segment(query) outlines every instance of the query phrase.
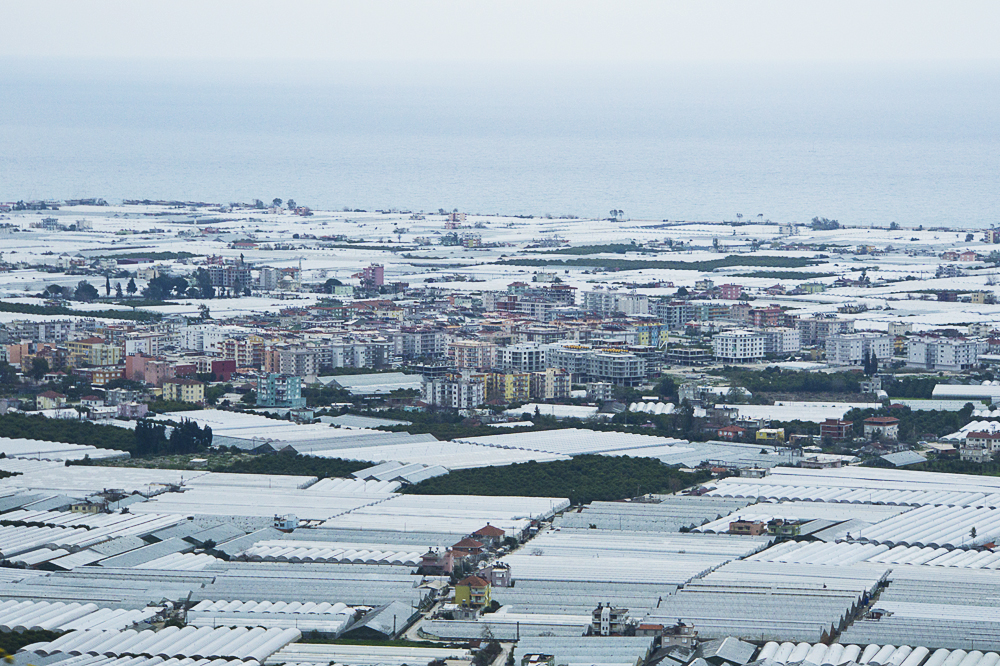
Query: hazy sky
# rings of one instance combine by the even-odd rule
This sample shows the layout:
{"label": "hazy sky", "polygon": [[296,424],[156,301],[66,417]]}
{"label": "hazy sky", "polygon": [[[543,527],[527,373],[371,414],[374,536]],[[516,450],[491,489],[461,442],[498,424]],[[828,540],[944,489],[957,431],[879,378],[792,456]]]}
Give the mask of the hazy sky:
{"label": "hazy sky", "polygon": [[805,1],[692,0],[688,2],[571,1],[391,0],[318,1],[208,0],[0,0],[0,57],[37,58],[244,60],[307,60],[330,62],[537,64],[640,63],[654,65],[690,62],[726,63],[875,62],[1000,60],[1000,42],[994,34],[1000,22],[1000,1],[855,0]]}

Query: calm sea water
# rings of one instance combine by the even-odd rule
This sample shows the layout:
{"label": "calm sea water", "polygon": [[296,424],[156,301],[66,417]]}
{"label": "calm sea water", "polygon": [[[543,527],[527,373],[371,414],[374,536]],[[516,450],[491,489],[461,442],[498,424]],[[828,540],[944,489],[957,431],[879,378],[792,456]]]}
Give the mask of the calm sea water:
{"label": "calm sea water", "polygon": [[776,221],[806,221],[818,214],[848,223],[979,226],[1000,222],[1000,70],[966,65],[947,68],[888,68],[631,71],[517,71],[284,67],[265,70],[245,67],[29,63],[0,61],[0,201],[35,198],[166,198],[226,202],[279,197],[317,208],[457,209],[477,213],[606,215],[613,207],[641,219],[710,220],[763,217]]}

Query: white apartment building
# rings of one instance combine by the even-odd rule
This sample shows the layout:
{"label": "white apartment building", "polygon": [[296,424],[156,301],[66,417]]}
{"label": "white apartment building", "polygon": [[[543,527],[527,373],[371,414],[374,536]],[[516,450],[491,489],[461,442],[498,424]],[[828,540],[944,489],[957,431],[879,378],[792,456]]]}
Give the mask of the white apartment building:
{"label": "white apartment building", "polygon": [[893,351],[892,339],[889,335],[878,333],[850,333],[848,334],[834,334],[827,337],[825,343],[827,362],[832,365],[861,365],[866,354],[874,354],[880,363],[891,359]]}
{"label": "white apartment building", "polygon": [[784,354],[793,353],[801,349],[801,338],[800,333],[797,329],[784,327],[771,328],[761,329],[759,332],[764,335],[764,351],[765,355],[774,354]]}
{"label": "white apartment building", "polygon": [[483,404],[486,398],[485,391],[485,384],[480,380],[464,379],[438,379],[423,382],[423,399],[429,404],[457,409],[469,409],[477,407]]}
{"label": "white apartment building", "polygon": [[591,312],[602,316],[606,316],[614,312],[619,312],[630,315],[649,314],[649,304],[648,297],[644,294],[621,293],[603,290],[594,290],[582,293],[582,306],[585,311]]}
{"label": "white apartment building", "polygon": [[961,371],[975,366],[978,361],[978,357],[988,351],[988,343],[981,339],[962,339],[927,337],[916,337],[908,339],[907,348],[907,365],[911,367],[918,367],[932,370]]}
{"label": "white apartment building", "polygon": [[220,343],[238,333],[246,333],[246,329],[236,326],[222,326],[215,324],[194,324],[180,327],[177,338],[178,344],[184,349],[216,354],[221,353]]}
{"label": "white apartment building", "polygon": [[495,364],[497,347],[494,343],[476,340],[457,339],[447,343],[447,353],[457,369],[467,369],[490,368]]}
{"label": "white apartment building", "polygon": [[720,333],[713,337],[712,343],[713,349],[713,354],[717,360],[724,362],[739,363],[753,362],[764,358],[765,335],[760,332],[745,330],[735,330]]}
{"label": "white apartment building", "polygon": [[503,347],[498,351],[500,369],[521,372],[537,372],[546,369],[544,348],[540,344],[524,343]]}

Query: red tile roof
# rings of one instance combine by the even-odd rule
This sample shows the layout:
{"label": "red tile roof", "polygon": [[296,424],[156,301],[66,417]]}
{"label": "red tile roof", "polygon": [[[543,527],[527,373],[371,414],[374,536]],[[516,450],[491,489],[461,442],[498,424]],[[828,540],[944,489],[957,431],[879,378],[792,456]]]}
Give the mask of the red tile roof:
{"label": "red tile roof", "polygon": [[475,588],[483,588],[489,586],[489,582],[475,575],[471,575],[458,582],[457,585],[467,586]]}
{"label": "red tile roof", "polygon": [[501,537],[505,536],[505,531],[489,524],[486,525],[486,526],[478,530],[473,533],[474,536]]}

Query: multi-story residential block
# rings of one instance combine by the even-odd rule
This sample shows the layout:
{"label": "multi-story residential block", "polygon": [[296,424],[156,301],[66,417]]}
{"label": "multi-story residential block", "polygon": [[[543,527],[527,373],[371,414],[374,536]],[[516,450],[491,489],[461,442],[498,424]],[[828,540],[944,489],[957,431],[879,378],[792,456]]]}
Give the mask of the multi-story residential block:
{"label": "multi-story residential block", "polygon": [[530,398],[536,400],[551,400],[569,398],[571,386],[569,374],[563,370],[554,368],[549,368],[543,371],[533,372],[530,376]]}
{"label": "multi-story residential block", "polygon": [[523,372],[537,372],[545,369],[545,350],[541,345],[532,343],[526,343],[506,346],[498,349],[498,364],[501,369]]}
{"label": "multi-story residential block", "polygon": [[764,353],[765,335],[759,332],[743,330],[721,332],[713,337],[712,343],[713,347],[713,354],[717,360],[722,362],[739,363],[751,362],[763,359]]}
{"label": "multi-story residential block", "polygon": [[212,286],[219,289],[224,289],[242,292],[252,284],[251,270],[248,266],[242,265],[229,264],[223,265],[214,264],[206,267]]}
{"label": "multi-story residential block", "polygon": [[276,373],[268,373],[258,379],[256,403],[258,407],[288,408],[293,409],[306,407],[306,401],[301,394],[302,381],[300,377]]}
{"label": "multi-story residential block", "polygon": [[423,400],[431,405],[447,407],[455,409],[471,409],[479,406],[486,402],[485,383],[481,378],[466,378],[454,377],[442,378],[425,381],[423,385]]}
{"label": "multi-story residential block", "polygon": [[960,371],[970,369],[976,365],[980,355],[987,353],[989,345],[987,341],[982,339],[942,338],[928,337],[911,337],[907,343],[907,366],[933,370]]}
{"label": "multi-story residential block", "polygon": [[788,328],[776,327],[759,329],[759,331],[764,337],[764,351],[765,355],[789,354],[801,350],[799,331],[793,328]]}
{"label": "multi-story residential block", "polygon": [[523,372],[509,372],[505,373],[490,373],[486,375],[486,401],[500,400],[504,402],[525,402],[530,399],[531,373]]}
{"label": "multi-story residential block", "polygon": [[489,368],[495,366],[497,346],[493,343],[481,341],[460,339],[449,342],[447,346],[447,353],[454,366],[459,369],[470,369]]}
{"label": "multi-story residential block", "polygon": [[204,383],[196,380],[184,378],[165,379],[162,388],[162,396],[164,400],[198,404],[204,404],[205,400],[205,388]]}
{"label": "multi-story residential block", "polygon": [[788,317],[779,305],[773,304],[765,308],[754,308],[749,311],[749,319],[753,326],[758,328],[785,327],[788,323]]}
{"label": "multi-story residential block", "polygon": [[361,280],[362,286],[371,287],[380,287],[384,285],[384,267],[380,264],[372,264],[363,268],[361,274]]}
{"label": "multi-story residential block", "polygon": [[729,300],[739,300],[743,294],[743,286],[738,284],[724,284],[719,286],[720,299]]}
{"label": "multi-story residential block", "polygon": [[609,382],[621,385],[634,385],[640,383],[646,379],[647,371],[647,363],[646,359],[631,353],[619,350],[604,349],[597,351],[591,351],[587,358],[587,377],[592,380]]}
{"label": "multi-story residential block", "polygon": [[66,346],[72,362],[76,364],[84,364],[95,366],[115,365],[121,361],[121,350],[118,346],[110,344],[102,338],[94,336],[78,340],[67,341]]}
{"label": "multi-story residential block", "polygon": [[443,330],[428,328],[404,327],[400,331],[389,334],[393,347],[393,353],[405,360],[425,358],[432,359],[440,358],[445,355],[448,336]]}
{"label": "multi-story residential block", "polygon": [[133,354],[125,357],[125,368],[124,375],[126,379],[145,382],[154,386],[161,386],[164,380],[175,378],[175,364],[161,357],[153,357],[142,354]]}
{"label": "multi-story residential block", "polygon": [[258,282],[259,286],[262,291],[273,291],[278,289],[282,277],[282,273],[281,269],[270,267],[261,268]]}
{"label": "multi-story residential block", "polygon": [[828,335],[825,341],[826,357],[828,363],[834,365],[859,365],[863,363],[866,356],[874,354],[880,363],[891,359],[893,352],[892,338],[886,334],[862,332],[863,333],[839,334]]}
{"label": "multi-story residential block", "polygon": [[649,314],[649,304],[648,297],[644,294],[622,293],[597,289],[582,293],[582,308],[586,311],[602,316],[607,316],[615,312],[631,315]]}
{"label": "multi-story residential block", "polygon": [[825,340],[829,335],[853,333],[854,329],[854,320],[848,319],[841,319],[831,315],[817,315],[812,317],[800,318],[795,321],[795,327],[800,331],[800,342],[803,347],[825,344]]}

